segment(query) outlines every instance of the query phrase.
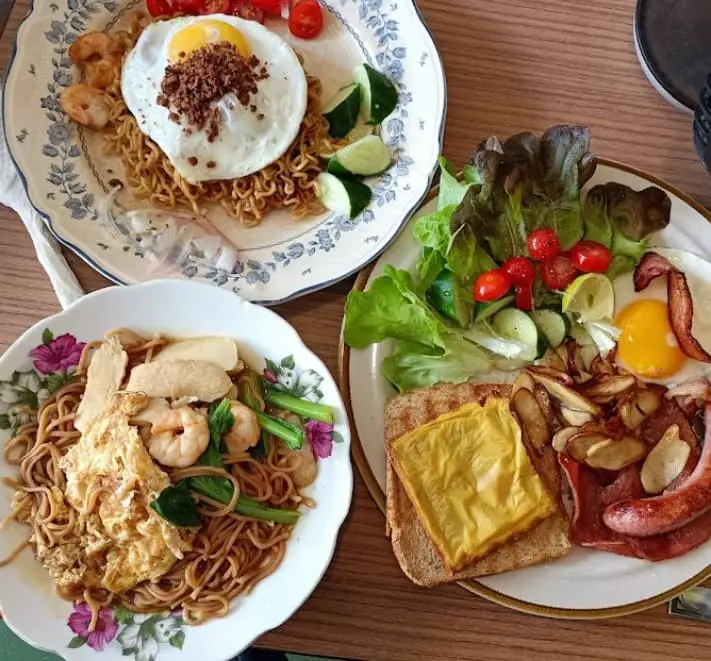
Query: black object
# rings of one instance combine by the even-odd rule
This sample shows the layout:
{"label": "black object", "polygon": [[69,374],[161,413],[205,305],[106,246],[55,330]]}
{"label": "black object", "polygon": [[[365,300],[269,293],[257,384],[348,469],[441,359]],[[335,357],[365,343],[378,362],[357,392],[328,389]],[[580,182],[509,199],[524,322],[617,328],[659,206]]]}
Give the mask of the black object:
{"label": "black object", "polygon": [[693,112],[697,104],[698,94],[711,70],[711,0],[638,0],[635,17],[635,40],[641,64],[651,82],[659,92],[675,105]]}
{"label": "black object", "polygon": [[700,94],[698,104],[696,108],[693,131],[694,133],[694,141],[697,152],[707,169],[711,171],[711,73],[706,80],[706,83]]}

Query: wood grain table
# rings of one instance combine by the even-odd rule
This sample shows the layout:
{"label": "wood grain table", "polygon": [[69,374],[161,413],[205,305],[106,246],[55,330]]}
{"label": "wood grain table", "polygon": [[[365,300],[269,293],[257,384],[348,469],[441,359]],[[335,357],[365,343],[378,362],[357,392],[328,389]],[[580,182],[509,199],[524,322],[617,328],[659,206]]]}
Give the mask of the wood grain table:
{"label": "wood grain table", "polygon": [[[711,205],[711,180],[694,154],[690,118],[669,107],[646,82],[635,57],[632,40],[633,0],[422,0],[420,7],[441,52],[446,69],[449,107],[444,152],[456,162],[463,163],[479,140],[492,133],[502,136],[528,129],[539,132],[556,123],[582,122],[592,128],[596,153],[637,166],[669,181],[705,204]],[[414,587],[400,572],[384,534],[384,521],[360,479],[356,479],[353,506],[332,564],[319,588],[291,621],[258,641],[260,645],[286,650],[370,660],[581,660],[670,661],[708,658],[711,653],[711,626],[669,617],[663,607],[622,619],[594,622],[552,621],[508,611],[452,585],[428,591]],[[21,222],[11,211],[0,209],[0,352],[27,327],[59,308]],[[351,280],[276,308],[277,312],[290,321],[334,373],[344,302]],[[29,0],[18,0],[0,44],[3,68],[10,55],[17,25],[27,10]],[[86,291],[110,284],[73,256],[68,257]]]}

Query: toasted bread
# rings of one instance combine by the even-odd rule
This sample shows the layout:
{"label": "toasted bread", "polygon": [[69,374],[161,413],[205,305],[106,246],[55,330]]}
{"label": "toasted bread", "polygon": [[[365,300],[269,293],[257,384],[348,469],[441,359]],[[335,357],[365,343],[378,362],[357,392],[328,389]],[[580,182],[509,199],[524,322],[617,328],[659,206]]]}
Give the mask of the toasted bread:
{"label": "toasted bread", "polygon": [[[559,511],[517,538],[512,540],[470,565],[456,572],[450,572],[432,543],[392,465],[388,449],[393,440],[468,402],[484,403],[489,397],[507,397],[510,393],[510,386],[493,384],[446,384],[413,391],[397,396],[386,406],[387,498],[387,527],[396,557],[404,573],[417,585],[427,586],[499,573],[532,565],[560,557],[568,553],[571,548],[568,518],[561,505]],[[560,473],[554,451],[549,445],[541,456],[529,447],[529,454],[539,474],[556,500],[560,502]]]}

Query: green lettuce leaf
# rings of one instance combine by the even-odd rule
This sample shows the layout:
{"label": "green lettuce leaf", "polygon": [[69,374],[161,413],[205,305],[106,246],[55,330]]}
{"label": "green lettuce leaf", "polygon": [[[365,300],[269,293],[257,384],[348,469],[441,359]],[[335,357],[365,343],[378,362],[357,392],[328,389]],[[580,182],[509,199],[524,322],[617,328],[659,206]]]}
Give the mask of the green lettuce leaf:
{"label": "green lettuce leaf", "polygon": [[452,164],[444,157],[440,157],[438,162],[440,167],[440,178],[437,202],[437,210],[440,210],[451,205],[458,205],[461,201],[470,185],[466,180],[461,182],[457,179],[456,170]]}

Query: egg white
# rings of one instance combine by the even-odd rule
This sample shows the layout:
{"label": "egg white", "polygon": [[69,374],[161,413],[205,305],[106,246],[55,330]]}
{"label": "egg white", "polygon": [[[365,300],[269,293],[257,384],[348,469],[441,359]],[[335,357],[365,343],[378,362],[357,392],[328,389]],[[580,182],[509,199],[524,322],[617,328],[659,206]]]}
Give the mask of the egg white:
{"label": "egg white", "polygon": [[[122,93],[129,111],[134,115],[142,132],[151,138],[164,152],[181,176],[192,183],[210,180],[238,178],[256,172],[280,158],[297,136],[307,105],[307,83],[306,76],[296,54],[282,38],[258,23],[223,14],[197,17],[183,17],[152,24],[146,27],[124,62],[121,79]],[[243,34],[252,52],[268,70],[270,78],[260,81],[252,102],[258,109],[254,113],[244,107],[230,94],[215,103],[223,117],[218,137],[211,143],[207,141],[205,129],[185,135],[186,122],[177,123],[169,119],[169,109],[158,105],[157,100],[167,64],[170,40],[180,29],[203,20],[221,21],[234,26]],[[190,165],[189,158],[198,158],[197,166]],[[209,161],[216,163],[213,168],[206,167]],[[265,116],[257,120],[259,112]]]}
{"label": "egg white", "polygon": [[[704,348],[711,352],[711,288],[711,263],[689,252],[670,248],[652,247],[651,250],[665,257],[685,275],[691,292],[694,305],[693,324],[692,333]],[[615,316],[626,306],[636,300],[653,299],[667,302],[667,287],[666,278],[657,278],[643,291],[635,293],[632,274],[626,274],[615,279],[613,284],[615,293]],[[694,378],[703,377],[711,378],[711,365],[687,358],[685,364],[677,373],[662,379],[646,379],[642,380],[668,385],[680,383]]]}

